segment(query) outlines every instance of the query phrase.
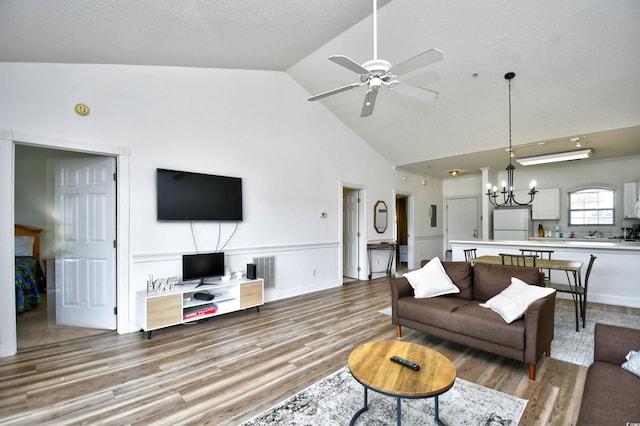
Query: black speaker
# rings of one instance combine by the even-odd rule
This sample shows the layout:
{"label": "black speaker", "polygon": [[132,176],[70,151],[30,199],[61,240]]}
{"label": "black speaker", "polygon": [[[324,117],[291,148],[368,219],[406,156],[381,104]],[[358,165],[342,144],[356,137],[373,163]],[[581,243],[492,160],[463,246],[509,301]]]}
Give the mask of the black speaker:
{"label": "black speaker", "polygon": [[247,274],[246,272],[247,279],[256,279],[256,267],[257,265],[252,263],[248,263],[250,264],[247,264]]}

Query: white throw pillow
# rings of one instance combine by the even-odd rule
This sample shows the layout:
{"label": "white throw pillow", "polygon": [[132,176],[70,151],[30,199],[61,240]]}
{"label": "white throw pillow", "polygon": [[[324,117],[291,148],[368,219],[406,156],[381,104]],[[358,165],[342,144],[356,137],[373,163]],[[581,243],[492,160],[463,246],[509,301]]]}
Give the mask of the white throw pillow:
{"label": "white throw pillow", "polygon": [[530,304],[555,292],[553,288],[542,287],[535,285],[530,285],[517,278],[512,277],[510,286],[480,306],[489,308],[500,315],[504,319],[506,323],[510,323],[521,317],[525,312]]}
{"label": "white throw pillow", "polygon": [[639,377],[640,377],[640,351],[631,351],[625,356],[626,362],[622,363],[622,368],[632,373]]}
{"label": "white throw pillow", "polygon": [[415,298],[428,298],[446,294],[459,293],[459,288],[454,284],[446,273],[438,257],[429,261],[425,266],[420,269],[410,272],[404,274],[413,288]]}
{"label": "white throw pillow", "polygon": [[34,237],[28,236],[15,236],[14,239],[15,256],[33,256],[33,246],[35,241]]}

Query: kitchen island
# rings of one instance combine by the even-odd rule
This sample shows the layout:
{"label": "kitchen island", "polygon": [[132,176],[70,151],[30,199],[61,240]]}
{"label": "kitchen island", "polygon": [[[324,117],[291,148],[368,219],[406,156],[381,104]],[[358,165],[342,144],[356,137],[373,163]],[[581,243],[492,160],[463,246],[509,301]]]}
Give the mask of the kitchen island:
{"label": "kitchen island", "polygon": [[[464,261],[463,249],[477,248],[477,256],[488,255],[498,255],[502,253],[519,253],[519,249],[535,249],[553,250],[552,259],[575,260],[583,262],[582,274],[583,278],[591,253],[597,257],[594,263],[589,281],[588,296],[588,302],[640,308],[640,242],[631,242],[606,239],[583,240],[571,239],[538,239],[526,241],[464,240],[455,240],[451,242],[453,260]],[[551,278],[552,282],[566,282],[566,275],[558,271],[551,271]],[[558,293],[558,298],[570,298],[569,295]]]}

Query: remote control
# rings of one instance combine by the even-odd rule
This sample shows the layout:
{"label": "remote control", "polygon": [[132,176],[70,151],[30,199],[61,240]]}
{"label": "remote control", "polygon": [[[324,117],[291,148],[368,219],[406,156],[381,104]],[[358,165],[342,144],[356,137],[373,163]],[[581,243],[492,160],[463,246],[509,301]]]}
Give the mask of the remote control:
{"label": "remote control", "polygon": [[416,371],[420,370],[420,366],[417,364],[410,361],[397,356],[393,356],[389,359],[392,361],[407,367],[411,368]]}

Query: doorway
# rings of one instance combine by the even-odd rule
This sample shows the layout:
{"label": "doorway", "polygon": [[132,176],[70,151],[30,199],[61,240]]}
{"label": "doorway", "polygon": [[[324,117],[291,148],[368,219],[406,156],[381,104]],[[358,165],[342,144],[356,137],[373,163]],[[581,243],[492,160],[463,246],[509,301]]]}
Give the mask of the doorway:
{"label": "doorway", "polygon": [[410,193],[405,193],[395,190],[395,238],[397,243],[396,256],[396,273],[401,273],[406,272],[415,268],[414,255],[415,247],[414,226],[414,216],[413,212],[414,206],[414,196]]}
{"label": "doorway", "polygon": [[468,197],[466,198],[452,198],[446,200],[446,240],[447,250],[451,249],[450,241],[455,240],[471,240],[478,239],[479,235],[478,226],[479,222],[478,207],[478,197]]}
{"label": "doorway", "polygon": [[396,232],[397,240],[396,257],[397,261],[396,268],[396,272],[406,272],[408,269],[408,220],[407,211],[408,197],[401,194],[396,194]]}
{"label": "doorway", "polygon": [[343,234],[342,238],[343,244],[343,283],[354,281],[359,279],[359,274],[360,266],[359,262],[360,230],[360,193],[358,189],[344,187],[343,190]]}
{"label": "doorway", "polygon": [[[111,156],[107,156],[16,144],[14,153],[15,159],[14,186],[16,196],[14,200],[14,218],[16,223],[40,225],[43,246],[42,267],[45,272],[47,287],[41,294],[41,303],[31,310],[16,315],[16,338],[18,350],[55,343],[107,332],[116,328],[115,306],[116,284],[116,258],[113,243],[115,239],[115,191],[107,197],[111,200],[106,203],[98,191],[91,190],[89,194],[84,195],[67,185],[64,197],[59,196],[59,182],[51,176],[74,178],[76,169],[68,168],[64,170],[56,169],[62,160],[84,166],[90,176],[78,176],[84,181],[94,183],[99,180],[111,182],[107,186],[116,188],[110,171],[104,171],[100,177],[101,170],[98,164],[108,164],[106,170],[115,169],[116,159]],[[100,286],[100,299],[108,300],[110,316],[106,321],[89,323],[83,319],[79,321],[69,320],[68,313],[93,302],[78,282],[95,283],[100,277],[107,278]],[[63,198],[67,201],[67,213],[80,211],[69,204],[71,200],[79,201],[77,205],[86,205],[93,214],[82,216],[83,229],[88,229],[91,235],[77,238],[78,234],[73,234],[74,225],[67,214],[65,220],[59,221],[61,207],[59,201]],[[90,280],[69,281],[71,269],[64,265],[84,265],[93,264],[76,276],[92,276]],[[100,217],[106,218],[111,228],[108,234],[108,241],[99,241],[97,229],[104,229],[103,223],[95,222]],[[78,247],[80,255],[70,257],[77,246],[87,239],[91,240],[92,248]],[[96,247],[105,247],[104,251],[108,254],[107,267],[96,252]],[[85,311],[81,317],[95,319],[99,317]],[[61,282],[71,282],[73,286],[60,286]],[[66,270],[65,279],[60,278]],[[88,186],[83,185],[85,194]],[[65,242],[60,237],[67,237]]]}

